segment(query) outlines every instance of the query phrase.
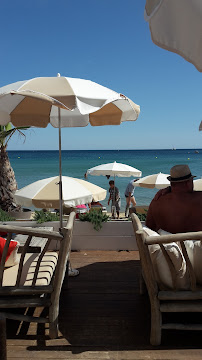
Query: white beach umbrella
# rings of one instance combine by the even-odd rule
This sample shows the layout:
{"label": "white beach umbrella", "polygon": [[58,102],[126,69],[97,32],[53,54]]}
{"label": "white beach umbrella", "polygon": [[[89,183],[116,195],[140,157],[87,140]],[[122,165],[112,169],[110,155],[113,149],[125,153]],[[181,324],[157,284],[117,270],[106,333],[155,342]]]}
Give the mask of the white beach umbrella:
{"label": "white beach umbrella", "polygon": [[145,8],[145,18],[149,23],[152,41],[160,47],[178,54],[191,63],[202,73],[202,0],[147,0]]}
{"label": "white beach umbrella", "polygon": [[[60,202],[58,189],[59,185],[59,177],[55,176],[37,181],[24,187],[23,189],[17,190],[14,197],[17,204],[28,207],[33,206],[37,208],[59,208],[59,202]],[[69,206],[74,206],[82,204],[89,203],[93,200],[96,201],[100,201],[105,199],[107,194],[106,190],[87,181],[75,178],[64,176],[62,176],[63,190],[62,199],[63,197],[63,204]]]}
{"label": "white beach umbrella", "polygon": [[[141,177],[142,173],[141,171],[135,168],[125,164],[119,163],[116,162],[104,164],[96,166],[92,168],[88,169],[86,174],[88,175],[88,174],[96,176],[101,176],[99,175],[106,176],[114,176],[114,186],[115,184],[115,176],[122,177],[132,177],[130,176],[137,177]],[[115,190],[114,192],[114,202],[115,200]]]}
{"label": "white beach umbrella", "polygon": [[193,190],[196,191],[202,191],[202,179],[195,179],[197,180],[193,180]]}
{"label": "white beach umbrella", "polygon": [[142,173],[141,171],[135,168],[125,164],[119,163],[116,162],[104,164],[96,166],[87,170],[87,175],[90,174],[90,175],[99,176],[101,175],[106,176],[111,176],[126,177],[130,177],[132,176],[137,177],[141,177]]}
{"label": "white beach umbrella", "polygon": [[[137,119],[141,108],[125,96],[89,80],[64,77],[57,77],[43,77],[17,82],[0,88],[0,125],[6,125],[9,121],[15,126],[27,126],[46,127],[49,123],[54,127],[59,127],[58,106],[60,109],[60,127],[80,127],[87,126],[89,122],[92,126],[113,125],[118,125],[125,121],[133,121]],[[74,111],[66,111],[70,109]]]}
{"label": "white beach umbrella", "polygon": [[160,172],[160,173],[149,175],[142,178],[134,182],[134,186],[137,187],[150,188],[154,189],[152,188],[162,189],[167,187],[170,185],[170,181],[166,178],[170,175],[169,174],[165,174]]}
{"label": "white beach umbrella", "polygon": [[25,126],[46,127],[49,123],[53,126],[59,128],[59,171],[60,179],[59,183],[60,199],[60,227],[62,227],[62,180],[61,157],[61,127],[77,127],[86,126],[90,123],[93,126],[114,125],[118,125],[125,121],[135,121],[138,117],[140,110],[139,106],[134,103],[127,97],[105,87],[88,80],[63,77],[59,75],[56,77],[46,77],[36,78],[11,84],[0,88],[0,125],[5,125],[10,122],[15,126]]}

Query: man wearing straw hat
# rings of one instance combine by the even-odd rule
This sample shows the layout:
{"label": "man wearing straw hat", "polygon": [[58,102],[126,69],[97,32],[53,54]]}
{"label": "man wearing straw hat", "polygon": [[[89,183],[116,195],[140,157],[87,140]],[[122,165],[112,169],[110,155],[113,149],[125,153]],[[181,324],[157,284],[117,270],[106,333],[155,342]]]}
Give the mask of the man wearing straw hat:
{"label": "man wearing straw hat", "polygon": [[155,231],[162,229],[169,232],[174,233],[194,231],[198,231],[202,230],[202,192],[198,191],[193,191],[193,176],[188,165],[176,165],[171,168],[168,180],[170,180],[171,186],[161,190],[156,194],[149,207],[146,220],[146,225]]}

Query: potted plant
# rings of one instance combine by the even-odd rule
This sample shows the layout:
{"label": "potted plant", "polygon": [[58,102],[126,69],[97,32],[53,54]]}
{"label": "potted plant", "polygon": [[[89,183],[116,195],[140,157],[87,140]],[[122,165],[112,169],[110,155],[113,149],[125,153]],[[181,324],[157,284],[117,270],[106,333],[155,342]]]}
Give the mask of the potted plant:
{"label": "potted plant", "polygon": [[55,221],[59,221],[59,215],[58,213],[54,213],[49,211],[39,210],[35,210],[33,218],[34,218],[34,220],[41,224],[41,223]]}
{"label": "potted plant", "polygon": [[102,224],[103,222],[107,222],[109,218],[109,216],[105,214],[103,214],[102,209],[92,209],[88,212],[90,213],[80,214],[79,215],[79,219],[82,221],[87,221],[92,223],[93,224],[93,228],[97,231],[98,231],[102,228]]}
{"label": "potted plant", "polygon": [[10,221],[14,221],[15,219],[15,218],[11,216],[11,215],[4,211],[0,208],[0,220],[1,222]]}

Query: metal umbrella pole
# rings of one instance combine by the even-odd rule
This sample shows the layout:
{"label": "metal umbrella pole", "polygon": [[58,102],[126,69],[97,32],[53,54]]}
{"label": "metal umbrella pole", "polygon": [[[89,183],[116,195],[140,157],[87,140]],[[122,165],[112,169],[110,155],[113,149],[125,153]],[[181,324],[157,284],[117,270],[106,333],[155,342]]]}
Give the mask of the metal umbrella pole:
{"label": "metal umbrella pole", "polygon": [[59,129],[59,199],[60,205],[59,203],[60,217],[60,230],[63,226],[63,203],[62,186],[62,169],[61,152],[61,114],[60,109],[58,106],[58,111]]}

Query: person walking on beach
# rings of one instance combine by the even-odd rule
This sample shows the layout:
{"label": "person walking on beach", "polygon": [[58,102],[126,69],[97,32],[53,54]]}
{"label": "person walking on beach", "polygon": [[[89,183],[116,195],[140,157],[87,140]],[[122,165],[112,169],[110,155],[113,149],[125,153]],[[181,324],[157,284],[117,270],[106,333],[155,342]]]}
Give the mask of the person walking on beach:
{"label": "person walking on beach", "polygon": [[126,204],[125,213],[125,217],[129,217],[129,209],[131,205],[131,202],[134,208],[136,205],[136,201],[134,195],[134,182],[138,180],[136,179],[133,180],[131,180],[128,184],[125,191]]}
{"label": "person walking on beach", "polygon": [[110,195],[108,201],[108,206],[111,200],[112,201],[111,205],[112,217],[115,218],[115,211],[116,209],[117,217],[118,218],[119,218],[121,203],[120,193],[118,188],[116,186],[115,188],[114,181],[110,179],[109,184],[110,185],[109,192]]}
{"label": "person walking on beach", "polygon": [[160,229],[173,233],[185,232],[200,231],[202,230],[202,191],[193,191],[193,176],[188,165],[176,165],[171,168],[168,180],[170,180],[171,186],[161,190],[156,194],[149,207],[146,220],[146,226],[157,232]]}

